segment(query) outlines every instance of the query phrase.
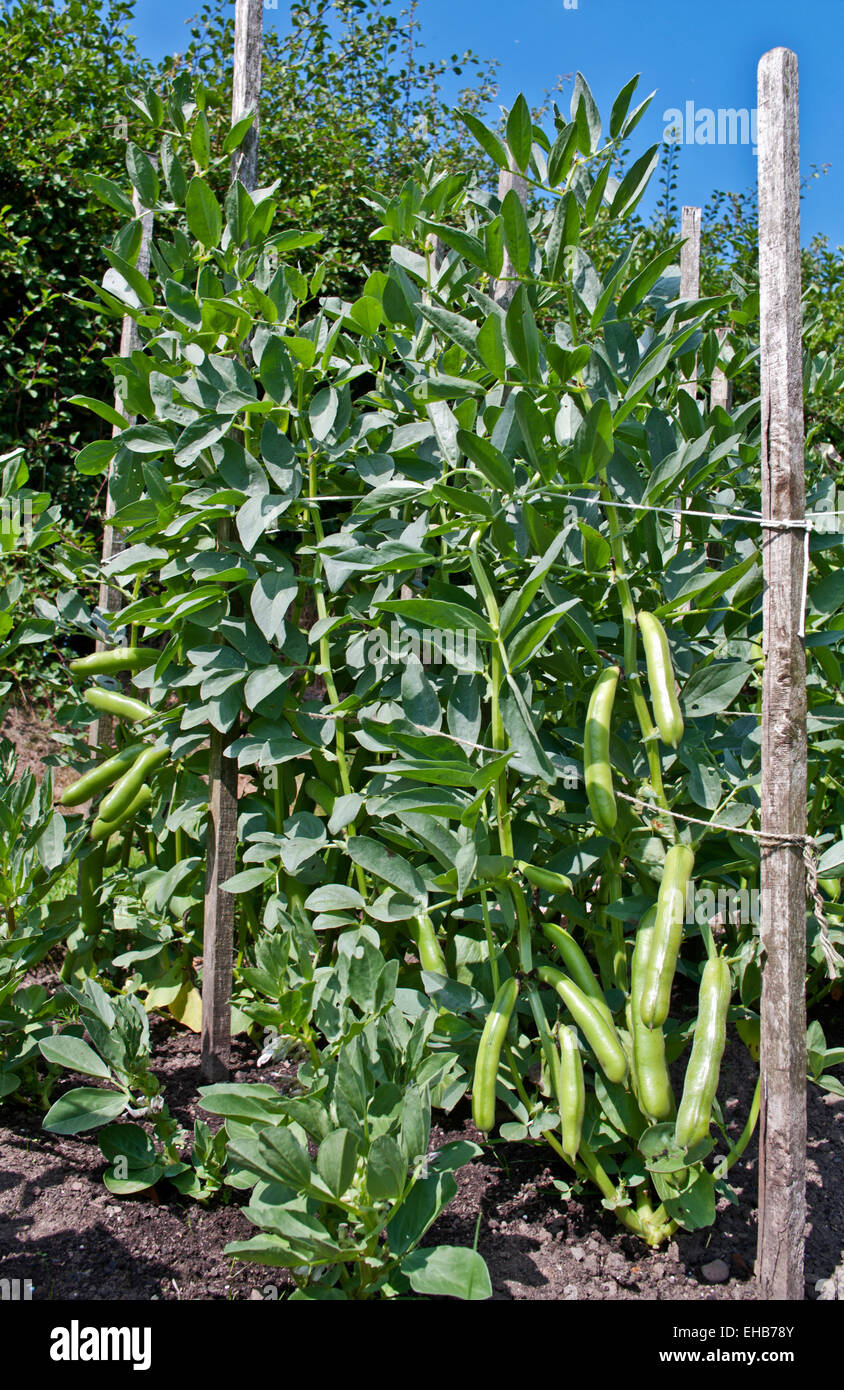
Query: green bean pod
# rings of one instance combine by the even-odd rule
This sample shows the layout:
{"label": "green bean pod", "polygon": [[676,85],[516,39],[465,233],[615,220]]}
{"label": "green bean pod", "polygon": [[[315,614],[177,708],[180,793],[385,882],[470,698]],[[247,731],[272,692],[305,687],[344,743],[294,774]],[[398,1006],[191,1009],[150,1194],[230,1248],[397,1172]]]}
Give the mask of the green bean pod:
{"label": "green bean pod", "polygon": [[501,984],[484,1025],[476,1060],[472,1091],[472,1108],[473,1120],[477,1128],[483,1132],[488,1132],[493,1128],[495,1119],[496,1087],[500,1056],[519,991],[518,981],[511,977]]}
{"label": "green bean pod", "polygon": [[86,690],[83,697],[87,703],[95,709],[132,722],[145,721],[154,717],[155,711],[148,705],[138,700],[98,686],[93,686]]}
{"label": "green bean pod", "polygon": [[517,861],[516,866],[532,886],[554,895],[559,895],[572,892],[572,884],[569,878],[553,871],[537,867],[523,861]]}
{"label": "green bean pod", "polygon": [[143,743],[133,743],[86,773],[64,791],[60,799],[60,805],[67,807],[73,807],[87,802],[110,786],[129,770],[144,748]]}
{"label": "green bean pod", "polygon": [[87,935],[96,934],[100,927],[100,909],[98,893],[102,883],[104,863],[103,849],[99,847],[79,859],[78,882],[78,893],[81,922]]}
{"label": "green bean pod", "polygon": [[661,1027],[648,1028],[641,1020],[641,1001],[652,943],[656,911],[654,907],[647,913],[638,930],[631,965],[631,993],[629,1019],[633,1046],[633,1059],[634,1075],[640,1107],[653,1122],[667,1121],[675,1114],[675,1102],[666,1061],[664,1035]]}
{"label": "green bean pod", "polygon": [[143,784],[133,799],[114,820],[107,821],[99,817],[94,821],[90,831],[90,838],[95,841],[106,840],[113,834],[127,821],[133,818],[152,801],[153,794],[148,784]]}
{"label": "green bean pod", "polygon": [[610,757],[610,731],[613,707],[620,670],[619,666],[610,666],[603,670],[597,680],[588,704],[584,741],[584,766],[586,793],[597,828],[608,835],[612,832],[617,820],[617,807],[614,793]]}
{"label": "green bean pod", "polygon": [[587,997],[592,1000],[612,1025],[612,1015],[600,985],[593,972],[585,954],[569,932],[563,928],[547,921],[543,921],[542,930],[548,941],[555,946],[564,963],[567,973]]}
{"label": "green bean pod", "polygon": [[622,1084],[627,1074],[627,1061],[622,1044],[613,1024],[600,1009],[574,982],[561,972],[551,967],[542,966],[537,972],[539,979],[556,990],[575,1022],[582,1032],[602,1070],[610,1082]]}
{"label": "green bean pod", "polygon": [[585,1089],[582,1059],[575,1031],[568,1026],[561,1026],[558,1031],[559,1053],[559,1075],[558,1092],[560,1107],[562,1149],[574,1162],[580,1147],[585,1109]]}
{"label": "green bean pod", "polygon": [[663,876],[658,895],[653,933],[641,999],[640,1011],[642,1022],[649,1028],[660,1027],[665,1021],[669,1013],[671,990],[683,934],[687,891],[694,865],[694,853],[685,845],[673,845],[666,854]]}
{"label": "green bean pod", "polygon": [[419,956],[420,965],[424,971],[447,975],[446,962],[433,924],[428,914],[420,914],[413,919],[414,929],[413,935]]}
{"label": "green bean pod", "polygon": [[645,652],[649,686],[655,721],[661,739],[667,745],[676,748],[683,737],[684,723],[676,693],[674,675],[670,651],[665,631],[658,619],[650,613],[640,612],[637,617]]}
{"label": "green bean pod", "polygon": [[726,1025],[731,993],[731,982],[728,962],[722,956],[707,960],[701,979],[698,1018],[695,1026],[693,1043],[675,1128],[676,1144],[682,1148],[689,1148],[706,1138],[709,1132],[712,1106],[716,1095],[726,1038]]}
{"label": "green bean pod", "polygon": [[140,789],[156,769],[170,757],[169,749],[150,747],[142,752],[131,767],[114,785],[111,790],[103,799],[98,809],[98,815],[101,820],[107,822],[116,822],[132,802]]}
{"label": "green bean pod", "polygon": [[156,649],[131,646],[114,648],[101,652],[97,652],[69,662],[69,670],[75,676],[91,676],[117,673],[125,670],[133,672],[143,669],[155,663],[161,653]]}

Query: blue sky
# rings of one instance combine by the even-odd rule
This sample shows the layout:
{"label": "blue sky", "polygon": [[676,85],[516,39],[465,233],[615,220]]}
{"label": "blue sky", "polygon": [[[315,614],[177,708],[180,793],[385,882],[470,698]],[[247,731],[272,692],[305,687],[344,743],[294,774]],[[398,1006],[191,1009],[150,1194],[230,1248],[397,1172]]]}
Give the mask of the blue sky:
{"label": "blue sky", "polygon": [[[780,44],[795,49],[800,62],[802,167],[805,178],[814,166],[830,165],[826,175],[809,183],[803,205],[803,241],[824,232],[833,246],[844,243],[843,119],[840,100],[842,53],[844,49],[844,0],[708,0],[704,5],[672,0],[534,0],[522,6],[510,0],[420,0],[418,11],[427,58],[438,58],[470,47],[481,57],[499,59],[500,102],[507,107],[520,90],[535,103],[559,76],[581,70],[590,82],[602,112],[608,112],[615,94],[638,71],[642,96],[656,88],[657,96],[634,138],[636,152],[663,137],[666,111],[680,109],[684,119],[678,190],[678,202],[704,205],[715,189],[744,190],[756,181],[756,161],[750,140],[742,144],[739,129],[735,143],[707,143],[709,119],[716,138],[718,110],[752,111],[756,104],[756,67],[761,53]],[[200,0],[138,0],[136,30],[142,51],[154,58],[186,46],[185,20],[200,10]],[[265,11],[266,24],[286,26],[288,0],[278,0],[278,8]],[[686,143],[698,132],[699,143]]]}

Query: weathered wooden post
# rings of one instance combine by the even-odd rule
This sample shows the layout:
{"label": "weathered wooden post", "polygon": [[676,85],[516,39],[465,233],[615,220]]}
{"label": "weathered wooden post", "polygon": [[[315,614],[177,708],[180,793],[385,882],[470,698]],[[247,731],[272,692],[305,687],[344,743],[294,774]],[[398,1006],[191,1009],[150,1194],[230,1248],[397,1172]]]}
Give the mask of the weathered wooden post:
{"label": "weathered wooden post", "polygon": [[696,206],[683,206],[681,216],[681,237],[685,239],[681,251],[681,279],[680,294],[683,299],[693,300],[700,298],[700,276],[702,209]]}
{"label": "weathered wooden post", "polygon": [[[719,406],[728,412],[731,410],[733,397],[732,382],[726,375],[720,366],[716,364],[712,374],[710,397],[710,411]],[[729,332],[726,328],[721,328],[716,331],[721,350]]]}
{"label": "weathered wooden post", "polygon": [[[683,206],[681,216],[681,236],[685,239],[681,251],[681,272],[680,297],[685,300],[697,300],[700,295],[701,226],[702,210],[695,206]],[[697,396],[697,369],[693,367],[690,375],[683,380],[680,387],[695,400]],[[683,529],[682,515],[676,515],[673,521],[673,534],[675,541],[680,541]],[[674,504],[675,511],[680,514],[684,503],[681,499]]]}
{"label": "weathered wooden post", "polygon": [[805,652],[802,638],[806,531],[798,523],[805,518],[804,434],[802,354],[798,65],[795,53],[781,47],[763,55],[758,72],[759,140],[759,219],[762,453],[763,548],[764,587],[763,614],[765,665],[763,685],[761,819],[763,837],[761,876],[761,938],[764,954],[761,1037],[761,1104],[757,1276],[763,1298],[776,1300],[803,1299],[806,1137],[806,878],[803,850],[806,822],[807,741]]}
{"label": "weathered wooden post", "polygon": [[[109,523],[115,512],[111,488],[112,465],[108,469],[103,540],[101,559],[103,567],[124,548],[122,540]],[[139,272],[144,276],[148,275],[154,218],[152,212],[142,210],[137,191],[134,192],[133,201],[137,212],[141,215],[141,242],[136,264]],[[105,747],[113,742],[113,716],[102,712],[89,727],[88,744],[93,749]],[[120,356],[125,358],[140,347],[140,338],[137,323],[130,315],[123,317],[120,345]],[[121,592],[103,579],[99,586],[98,606],[101,613],[116,613],[124,606]],[[122,412],[124,403],[116,392],[114,402],[115,409]],[[114,425],[113,436],[121,432],[122,426]],[[98,641],[95,648],[102,651],[104,644]],[[130,424],[134,422],[134,417],[130,417]]]}
{"label": "weathered wooden post", "polygon": [[[210,737],[209,770],[209,817],[206,844],[207,857],[204,908],[201,1063],[202,1078],[210,1082],[227,1078],[229,1071],[231,1040],[231,1001],[233,966],[234,897],[220,887],[235,871],[237,831],[237,762],[226,756],[227,739],[213,728]],[[261,64],[263,33],[263,0],[236,0],[232,118],[233,124],[252,110],[257,117],[241,147],[232,157],[231,182],[239,179],[250,192],[257,186],[258,160],[258,114],[261,85]],[[231,538],[231,521],[218,522],[217,544],[226,549]]]}

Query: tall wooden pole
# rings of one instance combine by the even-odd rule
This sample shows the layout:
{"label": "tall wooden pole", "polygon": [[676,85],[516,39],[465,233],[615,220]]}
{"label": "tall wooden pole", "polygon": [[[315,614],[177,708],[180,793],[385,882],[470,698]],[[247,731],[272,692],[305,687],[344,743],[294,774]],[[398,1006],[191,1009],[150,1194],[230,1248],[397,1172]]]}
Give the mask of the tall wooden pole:
{"label": "tall wooden pole", "polygon": [[[761,817],[763,836],[761,878],[761,939],[764,952],[761,1039],[761,1106],[757,1274],[763,1298],[775,1300],[803,1299],[806,1138],[806,880],[801,841],[806,832],[807,735],[806,730],[806,671],[803,638],[805,531],[797,526],[763,527],[763,627],[766,658],[763,687]],[[804,434],[802,353],[798,65],[795,53],[781,47],[764,54],[758,72],[759,142],[759,220],[763,516],[774,522],[791,522],[805,517]]]}
{"label": "tall wooden pole", "polygon": [[[231,1043],[231,1001],[233,966],[234,897],[220,886],[234,873],[237,835],[237,762],[226,756],[227,739],[212,728],[209,758],[209,818],[207,831],[203,950],[201,1073],[206,1081],[220,1081],[229,1075]],[[257,117],[240,149],[232,156],[231,181],[239,179],[250,192],[258,185],[258,114],[261,86],[261,64],[263,33],[263,0],[236,0],[232,118],[233,124],[252,110]],[[220,549],[227,548],[232,536],[230,520],[218,523],[217,544]]]}
{"label": "tall wooden pole", "polygon": [[[681,216],[681,236],[685,239],[681,251],[681,271],[680,298],[686,300],[697,300],[700,295],[700,274],[702,209],[696,206],[683,206]],[[683,380],[680,388],[693,398],[697,398],[697,369],[693,367],[690,375]],[[675,541],[681,540],[683,528],[682,515],[676,515],[673,520],[673,536]],[[674,510],[679,514],[684,504],[684,500],[678,500],[674,505]]]}
{"label": "tall wooden pole", "polygon": [[702,211],[699,206],[683,206],[681,214],[681,237],[685,240],[681,252],[681,298],[686,299],[697,299],[700,295],[700,278]]}

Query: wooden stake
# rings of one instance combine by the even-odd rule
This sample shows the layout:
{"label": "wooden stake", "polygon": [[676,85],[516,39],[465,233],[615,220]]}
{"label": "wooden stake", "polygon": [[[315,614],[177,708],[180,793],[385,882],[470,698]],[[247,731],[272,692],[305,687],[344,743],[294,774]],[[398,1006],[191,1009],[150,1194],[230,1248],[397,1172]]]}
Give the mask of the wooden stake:
{"label": "wooden stake", "polygon": [[[104,527],[101,561],[103,565],[125,548],[123,540],[109,523],[116,510],[111,490],[112,465],[108,469]],[[152,212],[142,210],[136,191],[133,198],[137,213],[141,214],[141,243],[136,264],[140,274],[148,276],[154,217]],[[111,715],[102,712],[89,727],[88,744],[93,750],[109,746],[113,743],[114,720]],[[126,358],[141,346],[137,322],[127,314],[123,319],[120,346],[120,356]],[[98,605],[100,612],[111,614],[119,612],[124,605],[122,593],[102,580],[99,588]],[[123,402],[116,392],[114,402],[115,409],[123,412]],[[113,426],[113,437],[121,432],[122,427]],[[105,644],[97,641],[95,650],[102,651]],[[128,417],[130,425],[135,423],[134,417]]]}
{"label": "wooden stake", "polygon": [[[237,828],[237,763],[226,756],[227,738],[212,729],[209,758],[209,810],[204,915],[202,1002],[201,1072],[204,1081],[221,1081],[229,1076],[231,1041],[231,1000],[233,969],[234,896],[220,887],[235,871]],[[254,110],[257,117],[241,148],[232,157],[231,180],[239,179],[250,192],[258,185],[258,116],[260,99],[263,22],[263,0],[236,0],[232,123]],[[217,548],[225,550],[231,539],[231,521],[217,523]]]}
{"label": "wooden stake", "polygon": [[[795,837],[795,844],[763,844],[761,875],[761,938],[765,956],[762,992],[758,1276],[762,1298],[776,1300],[804,1299],[805,1164],[806,1160],[806,880],[801,841],[806,832],[807,735],[806,730],[806,672],[803,639],[805,531],[795,527],[764,528],[762,542],[765,586],[763,605],[765,668],[763,685],[761,819],[763,835]],[[798,62],[794,53],[781,47],[764,54],[758,72],[759,140],[759,219],[763,516],[776,521],[802,519],[805,514],[804,439],[802,355]]]}
{"label": "wooden stake", "polygon": [[[506,309],[514,297],[519,283],[516,270],[505,248],[501,276],[494,284],[492,297],[497,304]],[[524,208],[527,201],[527,181],[517,169],[501,169],[499,176],[498,195],[501,202],[511,188],[515,190]]]}
{"label": "wooden stake", "polygon": [[[710,398],[710,411],[719,406],[729,413],[732,407],[733,393],[733,385],[720,366],[716,364],[712,374]],[[719,349],[723,349],[723,345],[729,332],[726,328],[720,328],[716,330],[719,343]]]}
{"label": "wooden stake", "polygon": [[[701,222],[702,211],[700,207],[683,206],[681,217],[681,235],[685,240],[681,253],[681,274],[680,297],[687,300],[697,300],[700,296]],[[695,369],[683,384],[683,389],[694,398],[697,394],[697,375]]]}
{"label": "wooden stake", "polygon": [[[700,287],[701,226],[701,207],[683,206],[681,216],[681,235],[685,240],[681,250],[681,271],[680,298],[687,300],[699,299]],[[697,398],[697,369],[693,367],[691,375],[681,383],[681,389],[693,398]],[[676,543],[682,539],[683,521],[681,514],[673,517],[673,537]],[[679,514],[685,504],[685,498],[674,502],[674,510]]]}

